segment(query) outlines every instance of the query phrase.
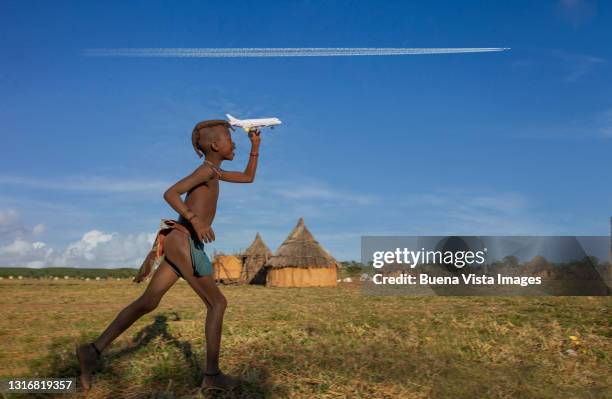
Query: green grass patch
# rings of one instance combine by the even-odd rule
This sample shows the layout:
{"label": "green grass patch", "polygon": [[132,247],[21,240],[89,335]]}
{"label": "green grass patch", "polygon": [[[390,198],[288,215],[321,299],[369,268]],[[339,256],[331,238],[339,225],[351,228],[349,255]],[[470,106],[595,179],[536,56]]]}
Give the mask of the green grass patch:
{"label": "green grass patch", "polygon": [[[221,287],[229,302],[223,329],[221,363],[224,371],[237,375],[245,382],[239,391],[231,395],[199,393],[205,354],[204,327],[205,307],[187,284],[179,283],[171,289],[157,309],[139,320],[114,342],[106,353],[96,378],[96,386],[89,397],[172,398],[233,397],[256,398],[474,398],[478,397],[497,398],[602,398],[611,396],[612,345],[610,339],[610,297],[368,297],[355,287],[280,289],[249,286]],[[11,301],[2,304],[0,352],[4,376],[24,377],[29,376],[65,377],[79,374],[73,347],[77,344],[93,340],[123,308],[141,294],[145,286],[125,282],[72,283],[61,281],[53,286],[2,280],[0,288]]]}

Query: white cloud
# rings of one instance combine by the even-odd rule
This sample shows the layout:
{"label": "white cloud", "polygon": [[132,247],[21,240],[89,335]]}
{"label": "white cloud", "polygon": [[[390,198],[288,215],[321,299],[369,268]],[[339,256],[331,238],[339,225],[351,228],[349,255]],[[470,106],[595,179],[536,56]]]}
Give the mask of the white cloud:
{"label": "white cloud", "polygon": [[511,134],[513,137],[553,139],[602,138],[608,138],[612,137],[612,108],[605,110],[598,110],[571,120],[560,120],[555,123],[549,123],[546,125],[526,126],[513,130]]}
{"label": "white cloud", "polygon": [[568,58],[569,73],[565,76],[565,80],[572,82],[578,80],[584,76],[589,74],[594,71],[597,65],[601,64],[605,62],[605,60],[598,57],[585,55],[574,55]]}
{"label": "white cloud", "polygon": [[[293,200],[328,200],[336,203],[341,202],[362,205],[367,205],[374,202],[374,197],[330,188],[318,183],[310,183],[312,184],[294,185],[285,184],[281,186],[284,188],[279,187],[271,190],[274,193],[282,196],[285,198]],[[292,187],[289,189],[286,187]]]}
{"label": "white cloud", "polygon": [[585,23],[594,17],[598,11],[596,5],[593,1],[583,0],[559,0],[556,8],[557,14],[560,18],[568,22],[576,28],[577,27]]}
{"label": "white cloud", "polygon": [[16,239],[26,240],[31,237],[41,235],[46,230],[46,226],[42,223],[37,224],[32,228],[27,227],[20,219],[19,212],[12,208],[0,209],[0,244],[4,241]]}
{"label": "white cloud", "polygon": [[33,242],[32,245],[33,248],[37,249],[41,249],[46,247],[46,244],[42,242]]}
{"label": "white cloud", "polygon": [[608,137],[612,137],[612,108],[611,108],[604,112],[603,112],[600,118],[601,122],[600,123],[600,131],[603,136]]}
{"label": "white cloud", "polygon": [[[307,179],[304,183],[272,182],[261,180],[258,184],[248,185],[223,184],[221,192],[220,210],[215,222],[215,229],[219,238],[210,248],[211,252],[215,249],[233,251],[246,248],[257,231],[263,231],[273,242],[284,239],[299,217],[303,216],[315,226],[328,219],[330,213],[336,216],[348,214],[356,208],[366,207],[376,202],[376,197],[333,186],[321,181]],[[6,253],[0,257],[0,266],[13,265],[24,265],[35,261],[37,265],[54,266],[99,267],[139,267],[153,241],[157,226],[151,225],[151,233],[127,234],[112,233],[101,229],[93,229],[82,235],[80,239],[63,246],[50,245],[54,251],[50,256],[33,246],[32,242],[43,242],[41,235],[57,229],[64,229],[62,218],[48,226],[42,223],[26,230],[20,237],[19,245],[23,246],[21,253]],[[38,179],[25,179],[26,184],[36,184]],[[15,237],[11,229],[6,237],[12,241]],[[75,224],[71,230],[79,227]]]}
{"label": "white cloud", "polygon": [[150,249],[156,233],[123,234],[113,233],[104,233],[98,230],[93,230],[84,234],[79,241],[69,244],[63,253],[58,257],[50,261],[59,266],[106,267],[138,267],[146,254]]}
{"label": "white cloud", "polygon": [[[404,234],[427,235],[453,234],[466,235],[498,235],[521,234],[555,234],[564,232],[562,224],[554,224],[541,219],[534,209],[534,205],[522,194],[513,192],[503,193],[469,193],[458,191],[450,191],[445,193],[430,193],[402,198],[402,207],[391,208],[395,214],[411,214],[410,232],[404,230]],[[393,235],[402,234],[401,231],[390,231],[386,234]]]}
{"label": "white cloud", "polygon": [[[259,231],[272,250],[276,249],[295,224],[299,216],[305,216],[306,223],[324,247],[339,260],[359,259],[360,235],[436,235],[453,234],[466,235],[551,234],[567,234],[560,220],[557,225],[542,219],[532,203],[523,194],[512,192],[504,193],[452,191],[387,196],[382,207],[376,201],[361,205],[350,200],[350,192],[327,189],[325,185],[312,183],[311,187],[320,188],[309,194],[304,186],[297,186],[294,194],[282,194],[265,185],[258,189],[251,185],[235,185],[244,190],[241,195],[231,189],[222,203],[222,210],[216,219],[214,228],[218,239],[207,250],[212,257],[214,249],[229,252],[245,249]],[[16,238],[11,243],[0,247],[0,266],[23,265],[32,267],[55,266],[82,267],[139,267],[154,241],[157,226],[151,226],[152,231],[148,233],[126,234],[92,229],[64,247],[53,247],[41,240]],[[356,209],[361,217],[354,218]]]}
{"label": "white cloud", "polygon": [[64,259],[74,259],[83,258],[86,260],[92,260],[96,258],[92,251],[101,244],[106,243],[112,240],[113,236],[112,234],[105,234],[97,230],[93,230],[84,234],[84,236],[78,241],[69,245],[64,253]]}
{"label": "white cloud", "polygon": [[48,248],[46,244],[40,241],[32,242],[17,237],[12,243],[0,247],[0,266],[18,266],[33,265],[29,267],[41,267],[45,265],[45,261],[52,258],[54,254],[54,250],[52,248]]}
{"label": "white cloud", "polygon": [[[306,222],[330,253],[340,259],[357,259],[359,255],[359,235],[454,234],[544,234],[567,233],[562,227],[543,220],[528,199],[519,193],[495,193],[485,190],[475,193],[462,190],[405,194],[371,194],[319,180],[296,178],[296,182],[262,180],[253,185],[222,184],[219,211],[214,224],[217,240],[208,248],[212,251],[216,249],[231,252],[246,248],[259,230],[273,251],[285,238],[300,216],[305,217]],[[139,267],[153,241],[157,225],[151,225],[149,233],[142,232],[133,234],[111,232],[93,228],[70,243],[59,245],[48,242],[46,235],[47,225],[41,223],[17,235],[12,227],[6,231],[11,233],[9,243],[0,248],[0,266],[19,265],[88,267]],[[15,223],[19,220],[17,211],[5,209],[0,219]],[[61,223],[49,223],[49,230],[65,232],[66,228]],[[80,227],[78,222],[71,227],[71,232]],[[56,240],[58,235],[48,235]]]}
{"label": "white cloud", "polygon": [[17,217],[17,212],[13,209],[8,209],[4,210],[0,210],[0,225],[6,225],[14,221]]}
{"label": "white cloud", "polygon": [[28,242],[17,237],[14,242],[6,246],[0,247],[0,255],[8,254],[9,255],[23,255],[34,249],[33,243]]}
{"label": "white cloud", "polygon": [[596,71],[596,68],[602,64],[606,63],[606,60],[597,56],[586,54],[569,53],[569,52],[562,50],[555,50],[551,52],[551,56],[555,59],[555,62],[560,63],[561,66],[566,69],[564,80],[568,82],[572,82],[577,81],[586,76]]}
{"label": "white cloud", "polygon": [[58,251],[51,248],[45,243],[40,241],[33,242],[18,238],[11,243],[0,248],[0,266],[23,266],[34,267],[57,266],[80,267],[138,267],[151,247],[156,233],[127,234],[107,233],[97,230],[91,230],[83,235],[79,240],[69,244],[63,251]]}
{"label": "white cloud", "polygon": [[75,176],[57,179],[41,178],[25,176],[5,175],[0,176],[0,184],[21,186],[22,187],[33,187],[39,189],[45,189],[74,191],[97,192],[123,193],[136,192],[151,192],[160,193],[167,189],[171,184],[167,182],[156,180],[146,180],[140,179],[136,180],[112,178],[97,176]]}
{"label": "white cloud", "polygon": [[480,208],[486,210],[502,213],[510,213],[514,211],[520,211],[526,208],[527,202],[523,196],[517,193],[502,193],[497,195],[487,195],[475,196],[468,203],[475,208]]}
{"label": "white cloud", "polygon": [[32,234],[35,235],[39,235],[43,233],[46,229],[46,226],[43,224],[36,224],[32,230]]}

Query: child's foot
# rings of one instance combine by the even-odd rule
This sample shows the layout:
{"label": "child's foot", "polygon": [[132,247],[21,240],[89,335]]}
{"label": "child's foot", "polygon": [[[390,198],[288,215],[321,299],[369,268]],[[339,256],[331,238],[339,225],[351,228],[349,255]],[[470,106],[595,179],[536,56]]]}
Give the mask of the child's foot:
{"label": "child's foot", "polygon": [[204,373],[204,378],[201,385],[201,389],[212,389],[231,390],[235,388],[239,385],[240,380],[237,378],[223,373],[219,371],[220,372],[210,374],[208,373]]}
{"label": "child's foot", "polygon": [[91,388],[92,375],[97,365],[99,357],[99,351],[91,343],[79,346],[76,350],[76,354],[79,362],[81,372],[80,377],[80,382],[83,389],[87,391]]}

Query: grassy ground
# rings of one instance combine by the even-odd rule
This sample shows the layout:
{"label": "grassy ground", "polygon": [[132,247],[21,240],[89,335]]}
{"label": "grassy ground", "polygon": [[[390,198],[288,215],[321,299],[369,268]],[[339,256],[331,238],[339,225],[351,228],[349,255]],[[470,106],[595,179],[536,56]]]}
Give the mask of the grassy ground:
{"label": "grassy ground", "polygon": [[[260,397],[321,398],[598,398],[611,397],[612,353],[610,308],[612,303],[609,297],[521,298],[465,297],[365,297],[357,287],[282,289],[247,286],[222,287],[230,303],[224,325],[222,365],[226,371],[240,376],[245,382],[243,388],[231,395],[198,391],[202,373],[204,307],[185,282],[180,280],[163,299],[160,307],[137,322],[114,343],[107,353],[90,398]],[[24,280],[0,280],[0,354],[1,376],[28,377],[39,376],[60,377],[77,376],[77,364],[73,352],[74,345],[96,337],[123,307],[140,294],[145,287],[126,281]],[[56,395],[63,398],[78,397],[82,395]]]}

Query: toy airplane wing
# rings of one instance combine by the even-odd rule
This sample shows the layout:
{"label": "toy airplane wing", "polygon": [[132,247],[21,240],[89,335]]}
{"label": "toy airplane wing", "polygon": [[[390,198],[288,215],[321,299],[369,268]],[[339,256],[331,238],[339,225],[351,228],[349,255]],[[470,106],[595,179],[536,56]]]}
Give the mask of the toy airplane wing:
{"label": "toy airplane wing", "polygon": [[260,128],[269,127],[273,128],[273,127],[282,123],[278,118],[271,118],[249,119],[245,119],[241,120],[236,118],[229,114],[226,114],[228,120],[231,125],[243,128],[247,133],[251,130]]}

